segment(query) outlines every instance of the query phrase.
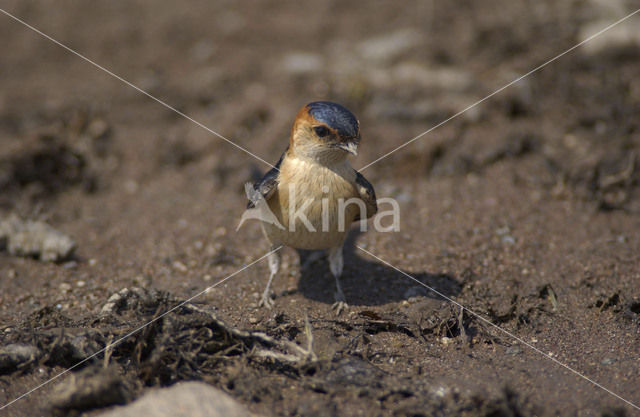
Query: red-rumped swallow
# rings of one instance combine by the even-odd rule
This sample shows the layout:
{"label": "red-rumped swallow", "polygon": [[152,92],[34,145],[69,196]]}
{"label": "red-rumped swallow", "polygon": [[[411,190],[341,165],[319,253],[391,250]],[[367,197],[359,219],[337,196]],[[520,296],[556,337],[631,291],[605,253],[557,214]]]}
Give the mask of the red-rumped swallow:
{"label": "red-rumped swallow", "polygon": [[[353,169],[347,158],[350,154],[357,155],[357,148],[361,138],[358,119],[347,109],[336,103],[320,101],[307,104],[298,113],[291,131],[289,145],[273,169],[267,172],[261,180],[248,187],[249,203],[247,209],[268,208],[266,215],[260,216],[262,229],[273,250],[283,245],[299,249],[327,251],[331,273],[335,277],[336,287],[334,308],[339,314],[347,305],[339,280],[343,270],[343,246],[350,224],[357,220],[369,218],[377,212],[376,196],[372,185],[359,173]],[[269,308],[273,307],[273,301],[270,297],[270,286],[280,267],[280,252],[275,250],[268,258],[270,277],[259,304]]]}

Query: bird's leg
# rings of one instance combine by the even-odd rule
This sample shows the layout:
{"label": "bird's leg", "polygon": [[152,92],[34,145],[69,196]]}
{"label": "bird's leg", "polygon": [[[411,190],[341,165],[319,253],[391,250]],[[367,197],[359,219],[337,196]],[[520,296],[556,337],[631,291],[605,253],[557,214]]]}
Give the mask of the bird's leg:
{"label": "bird's leg", "polygon": [[329,249],[328,257],[331,273],[333,274],[336,284],[336,292],[334,293],[335,303],[331,306],[336,311],[336,315],[340,315],[341,312],[348,307],[339,279],[342,273],[344,264],[343,259],[343,245]]}
{"label": "bird's leg", "polygon": [[271,249],[272,253],[268,257],[268,261],[270,273],[269,279],[258,306],[263,306],[269,309],[273,307],[274,303],[270,296],[270,287],[274,277],[278,273],[281,259],[280,251],[275,249],[279,247],[276,245],[272,245]]}

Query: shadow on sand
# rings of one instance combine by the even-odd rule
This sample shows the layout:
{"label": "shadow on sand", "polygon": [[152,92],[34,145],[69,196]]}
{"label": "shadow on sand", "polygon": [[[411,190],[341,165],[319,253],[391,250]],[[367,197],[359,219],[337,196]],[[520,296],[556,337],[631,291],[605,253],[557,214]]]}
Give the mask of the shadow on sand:
{"label": "shadow on sand", "polygon": [[[342,285],[348,304],[355,306],[372,306],[401,301],[416,296],[425,296],[436,299],[443,300],[440,296],[420,285],[398,271],[384,264],[354,246],[360,231],[354,228],[350,233],[345,243],[344,250],[344,270],[340,281]],[[298,290],[301,294],[310,299],[330,304],[334,302],[335,281],[330,271],[326,257],[317,260],[305,265],[306,261],[312,252],[299,250],[300,264],[306,266],[302,267]],[[457,295],[460,291],[461,287],[460,283],[451,276],[426,272],[412,272],[404,271],[419,281],[449,297]]]}

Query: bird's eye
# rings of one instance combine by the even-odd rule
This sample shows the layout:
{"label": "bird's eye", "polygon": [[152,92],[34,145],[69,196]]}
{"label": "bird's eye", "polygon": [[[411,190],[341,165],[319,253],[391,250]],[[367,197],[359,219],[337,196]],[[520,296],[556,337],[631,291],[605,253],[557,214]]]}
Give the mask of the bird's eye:
{"label": "bird's eye", "polygon": [[324,126],[317,126],[313,128],[318,137],[324,137],[330,134],[330,132],[328,128]]}

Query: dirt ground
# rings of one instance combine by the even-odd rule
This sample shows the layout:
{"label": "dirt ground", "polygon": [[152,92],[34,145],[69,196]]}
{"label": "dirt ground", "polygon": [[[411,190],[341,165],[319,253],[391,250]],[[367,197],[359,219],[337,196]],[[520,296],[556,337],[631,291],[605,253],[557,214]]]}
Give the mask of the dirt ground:
{"label": "dirt ground", "polygon": [[[352,245],[357,244],[632,403],[640,404],[640,50],[637,21],[629,21],[551,64],[363,171],[380,197],[395,197],[401,208],[400,233],[354,232],[349,239],[343,283],[350,310],[336,317],[331,308],[334,286],[327,264],[321,260],[300,271],[299,254],[287,247],[275,286],[275,308],[270,311],[256,307],[269,273],[265,260],[250,267],[138,333],[1,411],[9,416],[95,415],[109,405],[129,402],[149,388],[197,378],[212,383],[264,416],[428,416],[639,415],[637,409],[445,300]],[[245,205],[243,186],[269,167],[6,16],[0,15],[0,218],[15,214],[25,219],[42,220],[74,239],[78,246],[73,258],[52,264],[0,252],[0,347],[18,343],[35,348],[32,357],[17,366],[0,366],[0,407],[160,314],[263,256],[269,250],[255,222],[235,230]],[[362,167],[637,8],[640,2],[475,0],[447,2],[335,1],[46,2],[1,0],[4,9],[273,164],[285,148],[294,114],[306,102],[323,99],[344,103],[360,118],[363,139],[354,167]],[[57,392],[71,377],[105,380],[109,394],[74,402],[61,400]],[[261,332],[278,341],[305,346],[311,331],[313,356],[289,360],[282,349],[250,333]],[[101,312],[110,296],[128,288],[115,307]],[[278,358],[256,355],[267,348],[282,353]]]}

